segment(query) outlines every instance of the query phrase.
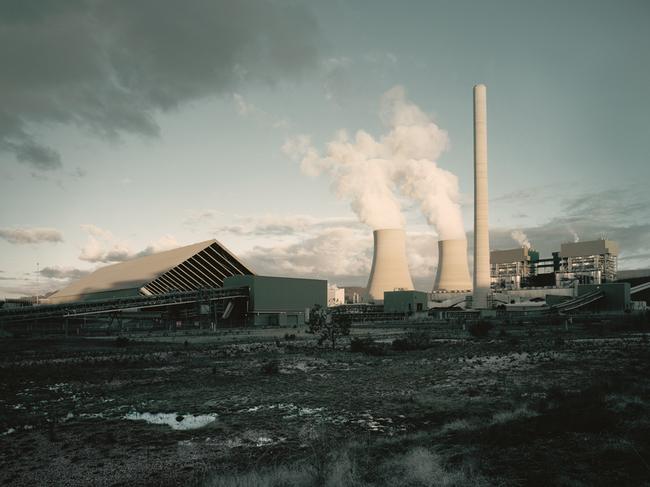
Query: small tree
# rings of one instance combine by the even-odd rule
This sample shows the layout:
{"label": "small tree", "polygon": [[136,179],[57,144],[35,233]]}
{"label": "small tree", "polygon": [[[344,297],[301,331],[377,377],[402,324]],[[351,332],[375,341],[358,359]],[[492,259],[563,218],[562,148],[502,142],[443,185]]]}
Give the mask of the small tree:
{"label": "small tree", "polygon": [[310,311],[309,322],[309,332],[319,336],[319,346],[328,340],[331,344],[333,350],[335,348],[337,339],[343,336],[349,336],[351,321],[347,316],[340,314],[334,314],[330,313],[319,305],[315,305]]}

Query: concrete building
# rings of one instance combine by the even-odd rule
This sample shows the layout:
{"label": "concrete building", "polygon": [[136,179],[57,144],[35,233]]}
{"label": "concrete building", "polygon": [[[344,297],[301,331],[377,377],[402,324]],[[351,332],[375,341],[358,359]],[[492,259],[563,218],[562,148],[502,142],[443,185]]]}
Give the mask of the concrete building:
{"label": "concrete building", "polygon": [[495,250],[490,252],[490,265],[491,283],[493,289],[519,289],[526,286],[530,277],[535,274],[535,265],[539,259],[539,253],[527,247],[505,250]]}
{"label": "concrete building", "polygon": [[344,291],[344,298],[345,304],[358,304],[363,302],[366,300],[363,298],[367,297],[367,293],[366,288],[358,286],[345,286]]}
{"label": "concrete building", "polygon": [[236,275],[253,275],[253,270],[227,249],[224,245],[214,239],[138,258],[124,262],[103,267],[56,292],[48,298],[48,303],[54,304],[70,302],[89,301],[127,297],[157,295],[180,291],[190,291],[205,288],[223,288],[225,278]]}
{"label": "concrete building", "polygon": [[608,313],[620,314],[631,309],[631,287],[629,283],[622,283],[588,284],[578,286],[578,296],[586,295],[598,290],[604,294],[603,298],[591,304],[585,308],[586,311],[602,313]]}
{"label": "concrete building", "polygon": [[332,306],[336,306],[340,305],[345,304],[345,288],[340,288],[336,285],[332,284],[328,284],[327,293],[327,305],[328,307]]}
{"label": "concrete building", "polygon": [[598,240],[561,244],[560,254],[561,260],[561,279],[577,279],[582,283],[587,284],[591,283],[596,284],[614,282],[617,274],[618,244],[610,240],[598,239]]}
{"label": "concrete building", "polygon": [[464,239],[438,240],[438,266],[434,282],[433,292],[466,292],[472,290],[472,284],[469,272],[467,254],[467,241]]}
{"label": "concrete building", "polygon": [[384,294],[384,313],[401,313],[409,315],[420,312],[428,312],[428,293],[414,290],[408,291],[389,291]]}
{"label": "concrete building", "polygon": [[407,263],[405,233],[403,229],[382,229],[373,231],[374,241],[374,251],[371,271],[367,287],[370,302],[382,302],[386,291],[403,290],[413,290],[414,288]]}
{"label": "concrete building", "polygon": [[247,314],[247,324],[258,326],[290,326],[304,324],[309,316],[309,311],[314,305],[327,306],[327,281],[323,280],[249,275],[239,275],[226,278],[224,284],[224,288],[231,288],[248,287],[250,298]]}

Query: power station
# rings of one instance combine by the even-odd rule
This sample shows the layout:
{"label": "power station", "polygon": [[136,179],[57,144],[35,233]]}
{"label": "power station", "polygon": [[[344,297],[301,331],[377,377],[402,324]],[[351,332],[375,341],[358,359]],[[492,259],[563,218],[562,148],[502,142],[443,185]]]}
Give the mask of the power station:
{"label": "power station", "polygon": [[142,317],[147,313],[177,324],[185,322],[209,322],[213,326],[233,324],[264,325],[297,325],[306,321],[313,306],[345,307],[354,317],[371,316],[433,315],[439,318],[495,316],[495,311],[515,313],[566,313],[584,309],[623,312],[645,310],[645,302],[632,300],[633,296],[645,297],[650,287],[647,281],[617,282],[619,248],[616,242],[602,238],[590,241],[563,243],[547,257],[528,246],[490,250],[488,189],[487,89],[483,83],[473,86],[473,142],[474,192],[473,273],[468,264],[468,243],[466,238],[438,239],[438,263],[431,292],[415,291],[407,259],[407,234],[403,228],[375,228],[372,263],[366,287],[338,287],[321,279],[299,279],[288,277],[259,276],[245,263],[218,241],[211,240],[101,268],[51,295],[44,305],[12,310],[6,300],[0,312],[0,324],[38,319],[43,323],[57,319],[74,320],[99,315]]}

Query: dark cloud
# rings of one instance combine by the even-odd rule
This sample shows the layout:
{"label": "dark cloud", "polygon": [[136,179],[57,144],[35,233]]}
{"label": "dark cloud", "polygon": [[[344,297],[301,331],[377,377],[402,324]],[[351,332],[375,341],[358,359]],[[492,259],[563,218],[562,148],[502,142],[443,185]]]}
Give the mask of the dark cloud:
{"label": "dark cloud", "polygon": [[13,244],[31,244],[47,242],[52,242],[54,243],[63,242],[63,234],[58,230],[50,228],[0,228],[0,239],[3,239]]}
{"label": "dark cloud", "polygon": [[289,1],[219,0],[188,0],[180,3],[174,0],[72,0],[28,2],[12,0],[0,4],[0,64],[3,73],[0,79],[0,149],[13,153],[18,161],[42,171],[61,167],[60,157],[54,150],[39,143],[36,131],[41,124],[55,123],[74,124],[101,136],[116,137],[126,132],[151,136],[159,133],[155,118],[160,111],[173,110],[186,102],[229,91],[245,82],[273,83],[288,77],[298,76],[306,69],[318,63],[317,26],[313,17],[305,7]]}

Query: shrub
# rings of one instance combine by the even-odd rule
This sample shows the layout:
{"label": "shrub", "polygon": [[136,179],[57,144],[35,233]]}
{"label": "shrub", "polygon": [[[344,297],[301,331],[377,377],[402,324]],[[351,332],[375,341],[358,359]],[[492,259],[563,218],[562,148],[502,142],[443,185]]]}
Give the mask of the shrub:
{"label": "shrub", "polygon": [[477,338],[484,338],[488,336],[490,331],[493,327],[493,325],[486,321],[478,321],[469,325],[468,332],[473,336]]}
{"label": "shrub", "polygon": [[284,337],[285,341],[293,341],[296,339],[296,335],[294,333],[288,334],[290,333],[285,333]]}
{"label": "shrub", "polygon": [[116,338],[115,342],[115,346],[120,347],[127,347],[130,341],[127,337],[121,336],[120,336]]}
{"label": "shrub", "polygon": [[309,328],[309,332],[319,336],[318,343],[320,346],[326,341],[330,341],[332,349],[335,349],[337,339],[343,336],[348,336],[350,332],[351,321],[350,317],[344,314],[332,314],[327,309],[323,308],[319,305],[315,305],[311,310],[308,324]]}
{"label": "shrub", "polygon": [[276,360],[271,360],[262,364],[261,369],[262,373],[263,373],[267,375],[274,375],[279,373],[279,362]]}
{"label": "shrub", "polygon": [[433,341],[431,335],[426,332],[409,332],[404,337],[395,339],[392,343],[392,348],[397,351],[405,351],[422,350],[427,349],[433,346]]}
{"label": "shrub", "polygon": [[386,354],[384,348],[381,344],[376,343],[370,336],[361,338],[361,337],[351,338],[350,347],[351,352],[356,353],[363,353],[367,355],[377,356]]}

